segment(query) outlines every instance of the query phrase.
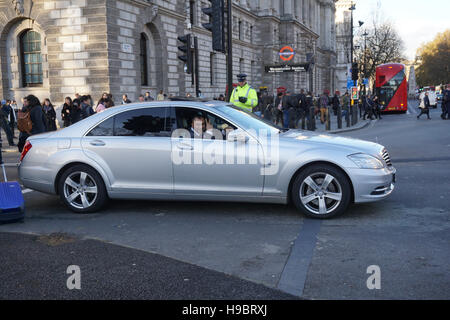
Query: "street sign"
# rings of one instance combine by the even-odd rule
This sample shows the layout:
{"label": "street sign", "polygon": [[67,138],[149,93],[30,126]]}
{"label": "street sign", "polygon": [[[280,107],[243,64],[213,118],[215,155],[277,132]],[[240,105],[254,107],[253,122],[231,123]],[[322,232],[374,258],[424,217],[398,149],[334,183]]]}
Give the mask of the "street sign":
{"label": "street sign", "polygon": [[291,72],[295,72],[308,71],[309,65],[309,64],[294,64],[292,65],[277,65],[265,66],[265,72],[270,73],[276,73]]}
{"label": "street sign", "polygon": [[288,46],[284,46],[284,47],[280,49],[279,54],[280,58],[284,61],[289,61],[294,57],[295,53],[294,49],[292,47]]}

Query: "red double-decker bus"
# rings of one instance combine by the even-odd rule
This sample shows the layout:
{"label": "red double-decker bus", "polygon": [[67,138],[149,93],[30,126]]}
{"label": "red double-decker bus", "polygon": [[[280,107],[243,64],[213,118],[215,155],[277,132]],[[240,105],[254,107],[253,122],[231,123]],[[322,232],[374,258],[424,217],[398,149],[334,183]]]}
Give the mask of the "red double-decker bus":
{"label": "red double-decker bus", "polygon": [[403,64],[395,63],[378,65],[376,68],[376,81],[375,85],[376,89],[376,93],[379,99],[383,112],[407,112],[407,94],[408,88],[405,71],[405,67]]}

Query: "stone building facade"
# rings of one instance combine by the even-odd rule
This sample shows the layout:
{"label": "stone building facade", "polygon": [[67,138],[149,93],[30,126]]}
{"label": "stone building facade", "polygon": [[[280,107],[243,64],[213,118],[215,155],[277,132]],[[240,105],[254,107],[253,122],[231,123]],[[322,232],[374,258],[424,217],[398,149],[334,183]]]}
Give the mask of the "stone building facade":
{"label": "stone building facade", "polygon": [[336,52],[337,56],[336,75],[337,79],[336,88],[342,93],[347,90],[347,77],[349,74],[349,70],[351,67],[351,12],[349,9],[355,1],[349,0],[338,0],[335,5],[336,7]]}
{"label": "stone building facade", "polygon": [[[41,99],[48,97],[57,104],[62,103],[65,97],[89,93],[97,100],[103,92],[111,92],[117,102],[125,92],[131,100],[136,100],[139,94],[149,90],[154,96],[161,88],[166,94],[181,95],[196,92],[190,76],[184,72],[184,64],[177,58],[179,54],[177,37],[189,33],[198,38],[199,48],[199,86],[203,96],[212,98],[224,92],[226,85],[226,55],[212,51],[211,34],[200,25],[208,21],[200,8],[210,6],[210,1],[203,0],[0,0],[0,97],[18,100],[28,94],[35,94]],[[233,0],[233,75],[244,72],[253,87],[267,86],[270,91],[275,91],[278,86],[284,86],[293,91],[304,89],[319,93],[326,89],[332,91],[338,88],[336,66],[338,57],[336,51],[335,0]],[[295,49],[295,56],[289,63],[311,63],[308,72],[270,74],[265,72],[265,66],[280,64],[279,49],[287,45]]]}

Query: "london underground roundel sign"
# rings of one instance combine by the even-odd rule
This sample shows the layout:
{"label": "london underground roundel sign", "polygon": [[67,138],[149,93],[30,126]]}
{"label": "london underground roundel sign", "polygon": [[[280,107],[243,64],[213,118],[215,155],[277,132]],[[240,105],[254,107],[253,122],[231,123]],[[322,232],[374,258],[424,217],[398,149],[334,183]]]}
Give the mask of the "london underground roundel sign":
{"label": "london underground roundel sign", "polygon": [[295,53],[294,49],[292,47],[288,46],[284,46],[284,47],[280,49],[279,55],[282,60],[285,61],[289,61],[294,57]]}

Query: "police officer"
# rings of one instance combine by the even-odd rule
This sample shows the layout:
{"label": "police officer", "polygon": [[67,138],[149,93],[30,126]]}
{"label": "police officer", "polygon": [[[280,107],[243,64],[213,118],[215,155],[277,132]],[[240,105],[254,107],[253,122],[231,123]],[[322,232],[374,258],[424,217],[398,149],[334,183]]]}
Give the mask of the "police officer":
{"label": "police officer", "polygon": [[258,103],[258,99],[256,90],[249,86],[246,80],[247,74],[237,74],[238,81],[238,85],[233,91],[230,98],[230,102],[235,106],[249,112],[252,112],[253,107],[256,107]]}

